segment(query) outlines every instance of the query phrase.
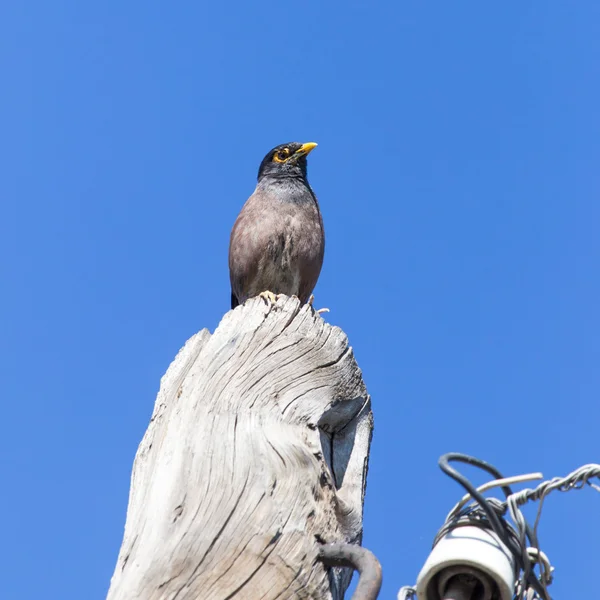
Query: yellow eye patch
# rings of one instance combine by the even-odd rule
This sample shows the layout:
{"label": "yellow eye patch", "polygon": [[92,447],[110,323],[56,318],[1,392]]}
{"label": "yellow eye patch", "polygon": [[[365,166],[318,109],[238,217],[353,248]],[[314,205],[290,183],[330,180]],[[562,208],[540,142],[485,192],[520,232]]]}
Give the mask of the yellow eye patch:
{"label": "yellow eye patch", "polygon": [[274,162],[282,163],[286,162],[289,159],[290,155],[290,151],[287,147],[280,150],[279,150],[274,154],[273,159]]}

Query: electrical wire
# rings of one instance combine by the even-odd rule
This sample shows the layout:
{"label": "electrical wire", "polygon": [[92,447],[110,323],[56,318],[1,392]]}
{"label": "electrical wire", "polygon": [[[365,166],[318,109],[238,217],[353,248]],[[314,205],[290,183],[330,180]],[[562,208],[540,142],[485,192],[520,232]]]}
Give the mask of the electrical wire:
{"label": "electrical wire", "polygon": [[[521,483],[543,478],[543,473],[532,473],[528,474],[492,480],[476,488],[479,493],[482,493],[496,487],[500,487],[517,483]],[[467,492],[463,497],[455,506],[451,511],[447,517],[448,520],[454,517],[467,503],[471,499],[471,495]]]}
{"label": "electrical wire", "polygon": [[[522,578],[527,585],[535,590],[542,600],[550,600],[543,586],[534,573],[531,562],[526,550],[528,545],[526,541],[527,536],[534,547],[538,546],[535,534],[525,522],[525,529],[519,531],[516,538],[514,529],[501,517],[506,510],[504,506],[498,515],[498,509],[480,493],[466,477],[450,466],[450,462],[459,462],[471,465],[481,469],[493,475],[496,480],[505,478],[495,467],[484,461],[468,455],[459,453],[448,453],[439,458],[438,463],[442,471],[462,486],[477,503],[487,519],[492,530],[512,554],[519,569],[523,574]],[[512,489],[507,485],[502,485],[501,488],[507,498],[513,494]],[[485,526],[485,520],[480,518],[481,526]]]}
{"label": "electrical wire", "polygon": [[[534,532],[537,532],[544,501],[548,494],[554,491],[566,492],[575,489],[582,489],[586,484],[600,492],[600,487],[592,483],[589,479],[600,478],[600,464],[588,464],[577,469],[564,477],[556,477],[542,483],[534,489],[524,489],[509,496],[506,501],[507,506],[512,519],[520,532],[522,538],[527,523],[519,507],[531,501],[539,501],[539,505],[534,526]],[[539,565],[540,573],[540,581],[547,593],[547,587],[552,581],[552,568],[545,554],[539,548],[539,544],[532,548],[528,548],[529,556]]]}
{"label": "electrical wire", "polygon": [[[544,501],[548,494],[554,491],[564,492],[589,486],[600,493],[600,486],[593,483],[591,479],[600,478],[600,464],[590,464],[582,466],[564,477],[557,477],[543,482],[533,489],[525,489],[514,493],[509,485],[542,478],[540,473],[504,478],[496,468],[483,460],[462,453],[448,453],[439,458],[439,465],[442,471],[461,485],[467,493],[450,512],[434,540],[433,547],[456,527],[475,526],[492,530],[513,556],[520,577],[515,585],[514,600],[551,600],[547,587],[552,583],[553,569],[548,558],[539,547],[537,532]],[[477,488],[463,475],[450,465],[451,462],[460,462],[483,470],[492,475],[495,479]],[[533,529],[527,522],[519,507],[534,500],[540,502]],[[399,591],[398,600],[417,600],[417,590],[410,586],[405,586]],[[482,493],[494,487],[500,487],[505,495],[504,501],[493,498],[485,498]],[[510,526],[505,517],[508,511],[515,526]],[[539,576],[533,569],[538,566]],[[471,498],[475,502],[465,505]]]}
{"label": "electrical wire", "polygon": [[[558,477],[543,482],[534,489],[526,489],[513,493],[508,484],[514,482],[513,478],[504,479],[496,468],[482,460],[459,453],[449,453],[439,458],[439,465],[443,472],[463,486],[476,503],[464,508],[465,497],[454,507],[436,538],[434,545],[453,528],[465,525],[475,525],[486,528],[491,528],[512,554],[522,574],[517,586],[517,598],[551,600],[547,588],[552,581],[553,570],[547,557],[540,549],[537,534],[543,503],[548,494],[553,491],[568,491],[582,488],[587,485],[600,492],[600,486],[594,484],[589,479],[600,478],[600,464],[590,464],[580,467],[565,477]],[[453,461],[460,462],[474,466],[486,471],[497,479],[476,489],[469,480],[449,465]],[[519,508],[530,501],[540,502],[533,530]],[[506,497],[504,502],[493,498],[487,499],[482,496],[481,492],[491,487],[501,487]],[[516,528],[511,527],[503,517],[507,509]],[[539,478],[540,473],[521,477],[520,480]],[[535,574],[532,565],[538,565],[539,576]]]}

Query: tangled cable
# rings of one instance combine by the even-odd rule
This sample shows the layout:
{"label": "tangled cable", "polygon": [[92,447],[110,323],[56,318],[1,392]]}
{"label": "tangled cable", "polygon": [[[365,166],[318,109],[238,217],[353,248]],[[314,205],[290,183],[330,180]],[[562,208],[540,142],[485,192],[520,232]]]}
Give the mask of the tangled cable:
{"label": "tangled cable", "polygon": [[[551,600],[547,587],[552,581],[552,568],[546,555],[540,550],[537,531],[544,499],[552,491],[568,491],[582,488],[587,484],[600,492],[600,487],[592,483],[589,479],[600,478],[600,465],[596,464],[585,465],[562,478],[556,478],[544,482],[534,489],[526,489],[513,494],[509,484],[541,478],[541,474],[534,474],[505,479],[496,468],[482,460],[461,453],[447,453],[438,460],[441,470],[464,487],[468,495],[459,502],[450,513],[435,540],[434,545],[451,530],[466,525],[476,526],[493,530],[512,555],[521,576],[518,581],[515,592],[515,599],[538,600]],[[484,470],[494,476],[495,480],[476,489],[467,478],[450,466],[450,462],[461,462]],[[531,501],[541,501],[533,530],[518,507]],[[507,500],[487,499],[481,493],[491,487],[501,487]],[[406,599],[411,598],[412,588],[403,588]],[[508,510],[515,527],[511,526],[504,517]],[[475,502],[465,507],[468,498],[472,498]],[[538,566],[538,573],[534,570]]]}
{"label": "tangled cable", "polygon": [[[565,477],[557,477],[543,482],[533,489],[527,488],[515,493],[511,489],[511,485],[544,478],[541,473],[536,473],[504,478],[496,468],[482,460],[461,453],[448,453],[439,458],[439,465],[443,472],[460,484],[468,492],[451,510],[433,542],[433,548],[453,530],[460,527],[473,526],[493,531],[513,557],[516,581],[513,600],[551,600],[547,587],[552,583],[553,569],[547,556],[540,550],[537,531],[545,498],[553,491],[564,492],[582,488],[587,485],[600,492],[600,486],[590,481],[595,478],[600,479],[600,464],[587,464],[575,470]],[[477,488],[463,475],[450,465],[451,462],[459,462],[479,468],[491,474],[494,479]],[[533,528],[527,522],[519,507],[531,501],[540,502]],[[421,597],[421,590],[411,586],[405,586],[399,590],[398,600],[415,600]],[[501,488],[506,499],[485,498],[482,493],[492,488]],[[509,513],[513,526],[505,519]]]}
{"label": "tangled cable", "polygon": [[[587,484],[600,493],[600,486],[596,485],[589,480],[593,478],[600,478],[600,464],[588,464],[577,469],[565,477],[557,477],[542,483],[534,489],[525,489],[510,495],[505,501],[510,515],[517,528],[520,541],[525,539],[528,529],[528,525],[519,507],[531,501],[540,501],[533,530],[535,546],[526,549],[530,560],[538,565],[540,570],[540,575],[539,579],[547,593],[546,586],[552,582],[552,568],[547,557],[539,548],[537,541],[537,531],[545,498],[551,491],[559,491],[564,492],[576,489],[581,489]],[[522,594],[527,593],[522,579],[519,583],[520,587],[518,591]]]}

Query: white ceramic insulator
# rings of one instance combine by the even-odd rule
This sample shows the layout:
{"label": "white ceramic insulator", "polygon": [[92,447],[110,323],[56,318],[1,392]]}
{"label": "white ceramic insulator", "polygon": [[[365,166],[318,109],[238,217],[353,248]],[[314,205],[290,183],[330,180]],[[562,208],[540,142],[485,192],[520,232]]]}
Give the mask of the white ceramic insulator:
{"label": "white ceramic insulator", "polygon": [[[509,551],[492,531],[470,526],[463,526],[451,531],[437,543],[430,554],[417,579],[417,600],[442,600],[439,589],[439,582],[444,579],[444,570],[450,570],[455,573],[465,566],[465,574],[473,573],[473,569],[487,575],[492,583],[492,587],[497,586],[499,600],[512,600],[514,595],[515,575],[514,562]],[[488,585],[484,585],[486,589],[482,598],[476,600],[488,600]]]}

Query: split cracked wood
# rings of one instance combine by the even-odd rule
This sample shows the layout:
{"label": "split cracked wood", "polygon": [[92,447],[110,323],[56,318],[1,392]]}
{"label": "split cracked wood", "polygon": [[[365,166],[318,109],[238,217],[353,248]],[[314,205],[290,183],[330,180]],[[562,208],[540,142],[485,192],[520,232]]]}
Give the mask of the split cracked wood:
{"label": "split cracked wood", "polygon": [[348,569],[329,569],[316,560],[321,542],[361,542],[363,505],[373,420],[369,398],[344,332],[326,323],[313,309],[293,298],[282,297],[271,307],[258,297],[227,313],[212,336],[206,329],[190,338],[163,376],[150,423],[134,460],[124,537],[107,600],[155,600],[296,599],[341,600],[352,576]]}

